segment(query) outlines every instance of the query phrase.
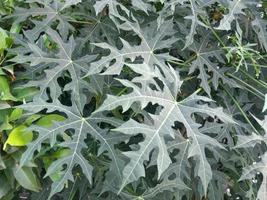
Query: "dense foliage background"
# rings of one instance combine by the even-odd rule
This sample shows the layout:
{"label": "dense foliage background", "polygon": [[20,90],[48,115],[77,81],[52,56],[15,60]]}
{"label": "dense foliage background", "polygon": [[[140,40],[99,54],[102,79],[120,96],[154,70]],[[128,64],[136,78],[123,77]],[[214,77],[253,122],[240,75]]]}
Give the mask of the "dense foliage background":
{"label": "dense foliage background", "polygon": [[13,199],[61,199],[68,200],[85,199],[188,200],[214,200],[252,199],[267,200],[267,118],[264,113],[267,108],[267,72],[266,68],[267,34],[267,2],[256,0],[0,0],[0,187],[0,199],[6,200]]}

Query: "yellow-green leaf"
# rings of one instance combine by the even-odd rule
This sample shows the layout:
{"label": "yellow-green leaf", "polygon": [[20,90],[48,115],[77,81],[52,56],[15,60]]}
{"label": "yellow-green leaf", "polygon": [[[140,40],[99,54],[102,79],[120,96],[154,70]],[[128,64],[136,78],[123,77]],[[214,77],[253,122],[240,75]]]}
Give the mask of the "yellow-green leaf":
{"label": "yellow-green leaf", "polygon": [[11,94],[9,84],[7,78],[3,76],[0,76],[0,100],[8,100],[17,101],[17,99]]}
{"label": "yellow-green leaf", "polygon": [[21,25],[18,23],[13,23],[10,29],[10,33],[17,33],[18,34],[21,30]]}
{"label": "yellow-green leaf", "polygon": [[[62,157],[68,156],[71,152],[71,150],[69,149],[60,149],[50,155],[43,158],[44,166],[45,164],[45,169],[47,170],[48,168],[54,160],[55,159],[64,158]],[[59,169],[54,173],[49,176],[53,182],[54,182],[60,179],[62,175],[62,167]]]}
{"label": "yellow-green leaf", "polygon": [[37,121],[36,124],[43,127],[48,127],[52,126],[54,120],[55,121],[63,121],[66,119],[62,116],[57,114],[49,114],[51,115],[46,115]]}
{"label": "yellow-green leaf", "polygon": [[22,115],[23,111],[23,110],[19,108],[15,108],[17,109],[14,109],[11,113],[9,117],[9,121],[14,121],[20,119]]}
{"label": "yellow-green leaf", "polygon": [[9,37],[4,29],[0,28],[0,53],[2,53],[4,49],[8,48],[8,43],[7,41]]}
{"label": "yellow-green leaf", "polygon": [[29,126],[30,125],[35,121],[41,118],[41,115],[37,114],[34,114],[30,116],[25,120],[25,124]]}
{"label": "yellow-green leaf", "polygon": [[11,145],[12,146],[24,146],[28,144],[28,143],[32,141],[33,135],[32,131],[28,131],[27,128],[28,127],[24,125],[20,125],[12,130],[9,135],[7,140],[4,145],[4,151],[6,148],[7,144]]}

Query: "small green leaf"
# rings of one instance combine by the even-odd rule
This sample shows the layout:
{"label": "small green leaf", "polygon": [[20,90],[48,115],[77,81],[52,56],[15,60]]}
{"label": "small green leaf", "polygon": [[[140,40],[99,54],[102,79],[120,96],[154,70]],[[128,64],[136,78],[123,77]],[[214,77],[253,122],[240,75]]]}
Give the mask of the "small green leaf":
{"label": "small green leaf", "polygon": [[9,37],[4,29],[0,28],[0,53],[2,53],[7,47],[8,49],[9,44],[8,41]]}
{"label": "small green leaf", "polygon": [[21,25],[18,23],[13,23],[10,30],[10,33],[19,33],[21,29]]}
{"label": "small green leaf", "polygon": [[30,125],[35,121],[41,118],[42,116],[38,114],[33,114],[35,115],[32,115],[25,120],[25,124],[29,126]]}
{"label": "small green leaf", "polygon": [[19,108],[15,108],[17,109],[14,109],[9,117],[9,121],[14,121],[20,119],[22,115],[23,111],[23,110]]}
{"label": "small green leaf", "polygon": [[0,100],[5,100],[3,101],[8,100],[17,101],[17,99],[11,94],[9,84],[7,78],[3,76],[0,76]]}
{"label": "small green leaf", "polygon": [[12,90],[13,93],[16,98],[21,101],[25,100],[27,101],[31,101],[33,96],[39,91],[36,87],[31,87],[27,88],[21,88]]}
{"label": "small green leaf", "polygon": [[20,125],[12,130],[8,137],[7,141],[5,142],[3,150],[4,149],[5,151],[7,144],[8,144],[12,146],[24,146],[28,144],[28,143],[32,141],[33,135],[32,131],[27,131],[27,126],[23,125]]}
{"label": "small green leaf", "polygon": [[[43,158],[43,160],[46,170],[47,170],[49,166],[50,166],[54,159],[57,159],[62,158],[67,156],[72,153],[71,152],[70,149],[60,149],[58,150],[51,155]],[[62,168],[62,167],[54,173],[49,176],[53,182],[58,181],[62,175],[62,171],[61,173]]]}
{"label": "small green leaf", "polygon": [[21,186],[29,190],[37,192],[41,190],[40,184],[37,178],[32,169],[33,168],[27,167],[20,167],[16,165],[13,168],[13,174],[14,176]]}
{"label": "small green leaf", "polygon": [[64,157],[70,154],[72,152],[68,149],[59,149],[59,150],[53,153],[52,156],[53,157],[57,159],[60,158]]}
{"label": "small green leaf", "polygon": [[38,120],[36,124],[43,127],[48,127],[52,126],[54,120],[55,121],[63,121],[66,119],[62,116],[57,114],[49,114],[51,115],[47,115]]}

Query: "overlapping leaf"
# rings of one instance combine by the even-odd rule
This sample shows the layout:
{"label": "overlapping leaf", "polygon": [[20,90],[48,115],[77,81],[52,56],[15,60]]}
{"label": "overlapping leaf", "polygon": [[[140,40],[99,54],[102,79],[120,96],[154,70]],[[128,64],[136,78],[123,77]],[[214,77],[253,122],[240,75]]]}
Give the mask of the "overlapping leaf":
{"label": "overlapping leaf", "polygon": [[121,123],[119,121],[112,118],[105,117],[97,114],[84,118],[80,113],[75,104],[71,107],[62,106],[59,102],[47,103],[39,100],[35,103],[31,103],[20,106],[22,108],[31,112],[37,112],[48,108],[48,112],[59,111],[65,114],[67,118],[63,123],[55,123],[51,128],[33,127],[34,130],[38,132],[38,137],[33,142],[29,144],[27,149],[23,155],[20,164],[22,166],[33,157],[35,151],[39,151],[43,143],[49,139],[51,146],[54,146],[57,141],[57,136],[69,131],[72,133],[71,138],[60,143],[59,145],[70,149],[70,154],[67,156],[59,159],[52,163],[48,169],[46,176],[50,175],[57,171],[62,169],[61,167],[66,165],[59,180],[53,183],[50,196],[61,191],[68,180],[74,181],[72,171],[76,165],[80,166],[89,181],[92,182],[92,167],[84,157],[82,153],[82,149],[87,148],[85,141],[89,133],[101,143],[98,153],[99,155],[104,152],[107,151],[110,157],[113,161],[116,168],[116,173],[120,173],[118,159],[113,145],[117,143],[122,139],[126,139],[123,137],[115,137],[116,133],[112,135],[108,133],[106,129],[101,129],[97,126],[98,122],[105,122],[111,124],[116,127]]}
{"label": "overlapping leaf", "polygon": [[227,4],[228,4],[227,7],[229,7],[228,13],[224,15],[222,21],[221,19],[220,24],[217,28],[217,29],[222,30],[231,30],[231,23],[236,19],[236,15],[241,14],[245,14],[243,10],[248,7],[245,5],[246,1],[234,0],[232,1],[228,1]]}
{"label": "overlapping leaf", "polygon": [[191,114],[198,113],[205,114],[213,117],[216,116],[226,122],[233,122],[230,116],[226,115],[221,108],[211,108],[206,104],[202,104],[199,102],[210,102],[210,99],[194,94],[179,102],[177,102],[167,85],[164,85],[163,89],[160,89],[156,82],[152,82],[158,90],[154,90],[149,87],[142,81],[138,81],[143,87],[139,87],[130,81],[124,80],[120,80],[121,83],[127,87],[132,88],[134,91],[129,94],[118,97],[109,95],[101,107],[96,112],[107,110],[111,110],[117,107],[121,106],[125,112],[135,102],[139,102],[142,108],[146,107],[148,103],[157,104],[163,107],[159,115],[151,115],[153,121],[153,125],[141,124],[133,120],[128,121],[121,126],[115,129],[115,130],[128,135],[135,135],[141,132],[144,136],[144,141],[139,144],[139,150],[127,152],[123,153],[131,159],[123,171],[123,181],[120,191],[129,183],[135,181],[140,177],[145,176],[144,161],[149,160],[148,154],[154,150],[158,150],[157,158],[158,178],[166,170],[171,163],[171,161],[168,155],[165,139],[170,139],[175,137],[172,128],[175,121],[182,123],[186,129],[187,136],[193,140],[189,148],[188,157],[193,157],[197,160],[196,171],[202,182],[205,192],[212,177],[212,171],[204,153],[206,148],[212,148],[216,147],[223,148],[216,140],[201,133],[199,130],[200,125],[194,121]]}
{"label": "overlapping leaf", "polygon": [[[171,77],[166,61],[171,60],[178,60],[171,56],[166,51],[162,53],[157,53],[171,45],[177,40],[174,36],[174,31],[173,27],[172,20],[165,21],[158,29],[156,25],[156,21],[152,22],[149,26],[142,28],[140,26],[137,22],[131,22],[127,20],[119,27],[122,29],[128,31],[132,31],[140,37],[141,41],[140,45],[131,46],[129,42],[121,39],[123,46],[121,49],[116,49],[118,48],[105,43],[96,43],[95,45],[104,49],[109,49],[111,53],[107,56],[102,57],[99,61],[92,63],[88,75],[98,73],[105,69],[104,74],[120,74],[121,71],[126,61],[130,59],[130,62],[134,62],[136,58],[141,57],[144,63],[151,67],[152,69],[156,66],[160,67],[163,72],[164,72],[165,76],[171,79]],[[155,30],[151,31],[151,27]]]}
{"label": "overlapping leaf", "polygon": [[[7,18],[14,17],[16,22],[19,23],[24,21],[31,17],[32,21],[35,25],[34,28],[25,31],[26,36],[33,41],[38,38],[41,32],[42,32],[56,23],[57,23],[57,28],[63,37],[65,38],[68,36],[69,30],[74,31],[74,27],[67,21],[72,19],[67,15],[62,14],[64,9],[81,2],[81,0],[71,0],[63,2],[57,1],[51,1],[31,0],[27,0],[26,2],[31,8],[25,8],[17,7],[14,13],[10,16],[5,17]],[[38,20],[40,18],[43,20]]]}
{"label": "overlapping leaf", "polygon": [[[249,166],[244,169],[241,177],[240,180],[250,179],[250,180],[254,178],[257,172],[261,173],[263,177],[263,179],[257,194],[257,199],[261,200],[265,200],[267,196],[266,197],[267,191],[267,175],[266,171],[267,167],[267,153],[265,152],[262,157],[260,162],[256,163],[256,162]],[[264,131],[265,133],[263,136],[253,133],[249,136],[239,136],[238,138],[238,142],[236,146],[236,148],[244,148],[253,147],[257,144],[259,144],[263,143],[267,144],[267,140],[266,136],[267,130],[267,117],[265,116],[264,120],[262,120],[256,119]]]}
{"label": "overlapping leaf", "polygon": [[203,38],[202,37],[200,42],[195,41],[193,45],[191,45],[190,49],[194,51],[196,58],[192,63],[190,68],[189,73],[193,73],[198,68],[199,72],[198,78],[201,79],[201,86],[205,91],[208,95],[210,95],[211,87],[210,89],[209,81],[210,77],[209,72],[212,72],[212,76],[211,80],[214,88],[217,90],[220,78],[223,82],[232,86],[238,87],[238,86],[234,81],[230,79],[225,75],[224,75],[227,70],[227,68],[222,68],[221,69],[220,64],[224,64],[223,53],[222,49],[220,49],[211,44],[213,42],[208,32],[203,32],[204,37]]}
{"label": "overlapping leaf", "polygon": [[[58,83],[57,79],[62,76],[67,72],[70,74],[72,81],[65,86],[65,90],[73,90],[73,95],[78,106],[82,110],[86,100],[84,94],[80,91],[86,86],[86,82],[81,79],[81,76],[87,73],[89,69],[88,63],[97,57],[95,56],[86,55],[82,57],[77,57],[74,52],[76,45],[73,37],[70,37],[67,43],[64,42],[56,31],[50,29],[46,32],[56,44],[58,49],[58,52],[50,52],[37,45],[33,43],[24,43],[25,47],[21,54],[12,59],[13,62],[29,64],[33,67],[30,71],[33,77],[37,79],[29,82],[26,86],[36,86],[40,88],[39,96],[43,99],[47,99],[50,97],[54,100],[58,98],[61,93],[61,89]],[[47,89],[49,88],[50,94],[47,94]]]}
{"label": "overlapping leaf", "polygon": [[[18,2],[12,15],[1,18],[8,21],[14,21],[13,25],[2,23],[4,29],[16,34],[13,46],[5,46],[0,56],[1,74],[10,74],[10,81],[15,81],[16,89],[33,88],[39,91],[29,104],[25,102],[20,107],[27,111],[25,115],[55,113],[62,115],[66,119],[61,122],[54,122],[51,127],[31,126],[33,135],[16,169],[23,169],[32,160],[42,163],[42,155],[57,149],[67,149],[69,154],[52,159],[49,167],[41,168],[49,178],[56,173],[58,178],[53,180],[50,197],[62,191],[61,198],[79,198],[114,199],[201,199],[206,198],[215,200],[222,199],[234,192],[243,194],[236,181],[239,177],[238,171],[260,153],[264,155],[261,162],[246,168],[241,179],[251,179],[258,170],[264,176],[257,198],[266,199],[266,155],[265,151],[266,135],[258,134],[248,113],[254,113],[257,117],[266,89],[265,79],[266,71],[263,67],[258,79],[254,79],[249,66],[247,71],[235,72],[234,76],[245,88],[240,87],[232,80],[228,78],[233,71],[239,52],[232,51],[232,59],[226,60],[224,54],[229,50],[223,46],[236,46],[233,32],[243,30],[243,37],[238,39],[241,44],[259,39],[259,45],[247,47],[254,52],[266,50],[266,23],[262,4],[256,5],[259,1],[247,0],[136,0],[129,1],[119,0],[28,0]],[[260,60],[248,51],[244,58],[257,69],[266,64],[264,59]],[[13,105],[9,102],[0,102],[3,115]],[[1,90],[9,89],[13,96],[14,87],[7,87],[10,82],[6,81]],[[6,170],[8,166],[0,154],[0,165]],[[253,195],[251,184],[245,196],[250,199]],[[246,84],[247,79],[253,80],[254,85]],[[259,124],[265,128],[266,122],[258,120]],[[1,133],[1,141],[6,141],[6,135]],[[256,145],[255,152],[248,151],[250,147]],[[45,191],[50,180],[45,179]],[[41,193],[39,198],[49,198]],[[243,49],[240,45],[234,50]],[[232,115],[234,120],[227,114],[223,110]],[[257,133],[250,134],[252,129]],[[217,107],[217,103],[225,107]],[[183,63],[178,59],[187,60]],[[234,23],[240,24],[240,29]],[[239,141],[235,142],[236,135]],[[262,97],[257,99],[254,95]]]}
{"label": "overlapping leaf", "polygon": [[263,48],[264,48],[266,52],[267,50],[267,33],[266,29],[267,25],[267,22],[263,19],[262,18],[259,13],[258,14],[255,10],[251,9],[253,14],[254,14],[254,20],[252,21],[252,25],[255,32],[257,33],[259,41],[262,47]]}

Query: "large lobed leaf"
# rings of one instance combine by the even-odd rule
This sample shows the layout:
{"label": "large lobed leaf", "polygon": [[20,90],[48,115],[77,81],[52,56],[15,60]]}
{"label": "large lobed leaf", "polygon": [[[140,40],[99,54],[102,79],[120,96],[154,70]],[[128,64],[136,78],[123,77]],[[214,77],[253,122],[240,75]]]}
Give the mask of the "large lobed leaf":
{"label": "large lobed leaf", "polygon": [[[139,150],[124,153],[130,160],[123,171],[123,180],[120,191],[129,183],[135,181],[140,177],[145,176],[144,161],[150,160],[148,156],[154,149],[158,151],[157,159],[158,179],[167,168],[171,165],[171,161],[167,151],[166,140],[172,140],[175,136],[172,126],[177,121],[183,124],[186,130],[187,137],[193,140],[192,141],[188,149],[188,158],[193,157],[197,163],[196,168],[197,174],[200,178],[206,194],[208,185],[212,177],[212,171],[205,154],[205,149],[210,147],[211,151],[214,147],[223,148],[215,139],[203,134],[199,130],[200,124],[196,123],[192,117],[194,113],[201,114],[205,114],[214,117],[216,116],[225,122],[233,122],[232,118],[223,112],[221,108],[212,108],[205,104],[200,103],[201,101],[206,102],[210,102],[212,101],[208,98],[194,94],[178,102],[176,100],[177,93],[173,94],[168,86],[164,84],[163,90],[159,86],[155,81],[151,81],[158,90],[153,90],[139,78],[130,82],[126,80],[118,80],[125,86],[133,89],[133,92],[119,97],[109,95],[100,108],[96,112],[107,110],[112,110],[117,107],[121,106],[124,111],[128,110],[134,102],[140,103],[141,107],[145,108],[149,103],[161,105],[162,109],[158,115],[150,115],[153,120],[153,124],[149,125],[145,124],[141,124],[133,120],[126,122],[115,130],[125,134],[134,135],[142,133],[144,137],[144,141],[139,144]],[[138,82],[143,86],[139,87],[132,82]],[[162,75],[158,74],[158,78]]]}

